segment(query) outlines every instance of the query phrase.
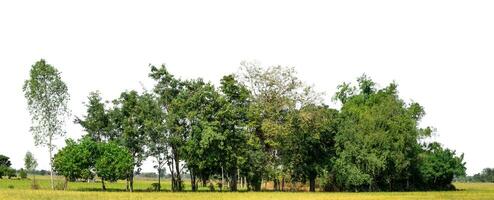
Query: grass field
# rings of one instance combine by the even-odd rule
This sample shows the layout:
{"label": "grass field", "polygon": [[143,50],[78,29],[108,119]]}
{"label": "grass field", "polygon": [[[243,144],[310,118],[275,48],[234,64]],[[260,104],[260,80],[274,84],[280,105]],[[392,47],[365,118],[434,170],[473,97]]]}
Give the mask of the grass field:
{"label": "grass field", "polygon": [[[182,192],[178,193],[166,192],[145,192],[154,181],[152,180],[136,180],[135,187],[139,192],[130,193],[126,192],[117,192],[125,188],[125,182],[110,183],[106,185],[111,190],[106,192],[100,191],[100,183],[85,183],[81,182],[69,183],[69,191],[55,191],[49,190],[49,180],[45,177],[39,177],[39,181],[41,188],[40,190],[34,190],[30,189],[30,180],[16,180],[0,179],[0,200],[73,200],[93,199],[100,200],[176,200],[188,200],[243,199],[266,200],[270,199],[291,200],[311,200],[334,199],[342,200],[365,199],[402,199],[406,200],[433,199],[481,199],[490,200],[494,199],[494,184],[480,183],[457,183],[455,184],[460,191],[434,192],[372,192],[354,193],[332,192],[318,192],[314,193],[302,192],[239,192],[235,193],[225,192]],[[165,189],[169,188],[169,183],[166,181],[162,184]],[[206,188],[201,189],[206,191]]]}

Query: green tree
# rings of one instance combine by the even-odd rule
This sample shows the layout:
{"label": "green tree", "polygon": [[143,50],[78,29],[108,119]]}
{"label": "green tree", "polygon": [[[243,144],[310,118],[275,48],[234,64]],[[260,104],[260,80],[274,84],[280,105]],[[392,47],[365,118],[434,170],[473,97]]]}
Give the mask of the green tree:
{"label": "green tree", "polygon": [[285,141],[281,152],[281,156],[286,170],[290,172],[291,181],[302,181],[309,180],[309,191],[315,192],[316,178],[324,168],[328,168],[327,164],[330,163],[331,159],[334,155],[334,137],[337,130],[336,124],[338,110],[330,109],[325,106],[311,105],[307,105],[296,111],[293,111],[290,116],[291,131],[285,135]]}
{"label": "green tree", "polygon": [[98,155],[97,151],[97,147],[95,142],[88,138],[84,138],[78,143],[75,141],[70,139],[66,140],[66,146],[59,151],[54,157],[53,166],[55,170],[59,175],[63,175],[65,178],[64,189],[67,189],[67,184],[69,180],[73,181],[80,178],[89,179],[93,177],[92,168],[94,165],[95,159]]}
{"label": "green tree", "polygon": [[146,143],[145,124],[144,125],[146,111],[143,110],[141,106],[141,96],[135,91],[121,93],[120,98],[114,101],[114,107],[111,111],[112,128],[117,132],[118,136],[115,140],[120,144],[128,149],[133,159],[134,165],[133,169],[128,172],[129,191],[133,192],[134,187],[134,167],[138,174],[141,169],[142,162],[146,157],[145,147]]}
{"label": "green tree", "polygon": [[[247,129],[248,122],[248,110],[250,105],[251,99],[250,91],[236,79],[234,75],[227,75],[222,78],[220,88],[224,98],[224,102],[221,109],[218,114],[220,119],[220,123],[221,131],[224,136],[224,146],[222,149],[222,159],[230,180],[229,187],[231,191],[237,191],[237,183],[239,171],[242,167],[247,165],[249,151],[251,147],[248,142],[249,137]],[[250,170],[244,167],[241,174],[246,175]]]}
{"label": "green tree", "polygon": [[35,183],[35,171],[38,165],[37,161],[34,156],[30,151],[27,151],[24,158],[24,165],[26,170],[33,175],[33,183]]}
{"label": "green tree", "polygon": [[27,174],[26,169],[25,171],[22,167],[19,171],[19,177],[22,179],[26,179],[27,178]]}
{"label": "green tree", "polygon": [[421,186],[424,187],[421,189],[454,189],[452,182],[455,177],[465,176],[465,164],[463,161],[463,154],[458,157],[454,151],[447,149],[443,149],[439,143],[434,142],[426,145],[424,151],[419,156],[419,162],[418,166],[422,182]]}
{"label": "green tree", "polygon": [[[242,62],[239,76],[252,94],[252,102],[249,112],[249,129],[258,137],[265,154],[264,158],[263,165],[258,167],[264,169],[262,175],[265,179],[274,181],[276,190],[280,189],[279,181],[282,175],[282,167],[280,157],[277,155],[281,148],[281,143],[284,133],[289,132],[288,114],[299,106],[307,104],[315,103],[320,101],[320,95],[304,84],[297,76],[296,70],[292,67],[273,66],[266,68],[261,68],[258,63]],[[254,189],[260,189],[260,185],[256,185]]]}
{"label": "green tree", "polygon": [[53,179],[52,156],[54,148],[53,141],[57,136],[62,136],[66,133],[63,130],[64,123],[66,118],[69,114],[69,110],[67,106],[69,99],[69,95],[67,87],[60,77],[60,72],[52,66],[48,64],[42,59],[34,64],[31,69],[29,79],[25,81],[23,88],[24,93],[27,100],[28,108],[32,118],[32,122],[31,131],[34,137],[35,145],[47,146],[49,151],[51,186],[54,189]]}
{"label": "green tree", "polygon": [[0,154],[0,178],[1,180],[2,176],[8,176],[10,167],[11,166],[11,162],[9,157],[5,156]]}
{"label": "green tree", "polygon": [[162,110],[156,98],[152,94],[146,93],[141,96],[140,104],[142,111],[142,115],[144,120],[144,124],[143,128],[146,135],[147,147],[148,148],[147,153],[148,155],[153,157],[155,165],[153,167],[157,169],[158,181],[158,191],[162,190],[161,189],[161,179],[162,173],[166,163],[166,157],[168,154],[168,144],[166,135],[164,122],[165,118],[165,114]]}
{"label": "green tree", "polygon": [[101,177],[102,183],[102,189],[106,191],[105,181],[114,182],[118,180],[128,178],[128,172],[133,170],[134,164],[133,159],[128,150],[124,147],[120,146],[115,143],[111,142],[109,143],[98,143],[98,149],[100,154],[94,165],[96,174]]}
{"label": "green tree", "polygon": [[185,99],[177,97],[183,92],[185,86],[184,81],[174,77],[166,68],[163,64],[160,68],[151,65],[151,71],[149,76],[158,83],[154,86],[154,91],[158,96],[159,103],[161,108],[166,115],[165,118],[165,131],[168,145],[170,149],[166,158],[166,163],[168,166],[171,175],[172,191],[179,191],[183,189],[182,179],[181,178],[182,171],[180,164],[182,154],[185,143],[185,127],[187,127],[187,122],[185,119],[185,114],[182,105]]}
{"label": "green tree", "polygon": [[105,105],[101,97],[99,92],[91,92],[88,98],[88,102],[86,105],[87,112],[86,110],[87,115],[82,117],[84,119],[76,118],[75,122],[81,125],[87,133],[93,140],[98,142],[105,141],[110,139],[114,139],[110,134],[110,120],[108,115],[108,111],[105,109]]}

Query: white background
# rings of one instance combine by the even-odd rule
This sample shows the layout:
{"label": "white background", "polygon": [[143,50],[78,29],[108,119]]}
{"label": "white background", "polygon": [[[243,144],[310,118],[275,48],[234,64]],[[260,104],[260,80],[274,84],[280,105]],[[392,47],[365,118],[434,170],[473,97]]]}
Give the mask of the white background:
{"label": "white background", "polygon": [[[22,90],[23,81],[27,79],[30,66],[42,58],[60,70],[71,95],[70,107],[75,117],[84,115],[83,103],[90,91],[100,90],[106,100],[114,99],[124,90],[152,88],[153,83],[147,76],[150,64],[166,63],[173,74],[183,78],[201,77],[216,84],[223,75],[236,72],[241,60],[258,60],[265,66],[277,64],[296,67],[302,79],[326,94],[326,103],[335,106],[330,100],[340,82],[353,80],[363,73],[368,73],[382,88],[395,79],[398,83],[401,97],[409,102],[416,101],[425,107],[427,114],[420,125],[437,127],[436,140],[465,155],[469,174],[477,173],[485,167],[494,167],[493,104],[493,81],[491,69],[494,63],[494,1],[434,1],[430,0],[400,1],[247,1],[79,1],[0,1],[0,3],[0,153],[10,157],[15,168],[23,167],[23,156],[27,150],[33,151],[43,169],[48,169],[48,153],[46,148],[35,148],[29,129],[30,120]],[[73,117],[67,123],[67,137],[78,138],[82,133],[81,127],[72,123]],[[147,161],[143,170],[153,171],[152,165]],[[57,143],[63,145],[63,139]]]}

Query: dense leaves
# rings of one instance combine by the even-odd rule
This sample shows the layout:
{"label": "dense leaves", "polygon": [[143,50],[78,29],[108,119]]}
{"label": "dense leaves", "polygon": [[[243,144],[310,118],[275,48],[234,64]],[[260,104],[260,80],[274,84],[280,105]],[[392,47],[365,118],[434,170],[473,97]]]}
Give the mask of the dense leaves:
{"label": "dense leaves", "polygon": [[[170,174],[172,191],[184,190],[183,175],[188,172],[193,192],[197,190],[200,183],[214,191],[216,185],[222,190],[236,191],[239,185],[250,190],[260,191],[262,183],[272,182],[274,190],[284,190],[288,183],[293,191],[298,183],[309,183],[309,191],[316,191],[318,179],[321,190],[358,191],[435,190],[453,188],[451,183],[454,178],[465,174],[463,157],[435,143],[424,142],[434,129],[427,127],[423,128],[418,125],[425,112],[421,105],[415,102],[407,103],[398,96],[397,84],[393,83],[379,89],[370,78],[364,75],[357,79],[357,84],[342,83],[333,98],[341,104],[341,109],[331,108],[321,102],[321,94],[314,91],[299,79],[294,69],[280,66],[262,68],[256,63],[243,62],[239,74],[223,76],[218,87],[201,79],[180,79],[171,74],[164,65],[159,67],[151,66],[149,77],[156,81],[153,90],[140,93],[136,91],[125,91],[107,107],[99,93],[91,93],[86,104],[87,114],[76,120],[88,134],[80,142],[68,141],[66,147],[60,151],[55,160],[57,171],[70,179],[83,179],[95,175],[101,178],[104,189],[104,182],[127,178],[132,192],[133,175],[139,172],[143,160],[152,157],[160,178],[165,167]],[[158,178],[157,190],[161,190]]]}

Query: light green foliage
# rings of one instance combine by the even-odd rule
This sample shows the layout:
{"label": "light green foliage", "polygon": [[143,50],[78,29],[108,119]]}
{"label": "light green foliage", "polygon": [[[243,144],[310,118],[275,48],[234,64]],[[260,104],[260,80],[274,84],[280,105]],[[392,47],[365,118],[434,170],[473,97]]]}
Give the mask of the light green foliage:
{"label": "light green foliage", "polygon": [[[23,89],[28,105],[28,109],[31,115],[32,120],[31,131],[34,137],[34,141],[36,145],[47,146],[50,154],[50,166],[52,166],[52,152],[54,148],[52,141],[58,136],[63,136],[65,133],[63,129],[64,123],[66,118],[69,114],[69,110],[67,106],[69,99],[69,95],[67,87],[60,77],[60,72],[55,68],[47,63],[42,59],[33,65],[30,71],[29,79],[25,81]],[[53,170],[50,170],[52,175],[53,177]],[[54,186],[52,180],[52,188]]]}

